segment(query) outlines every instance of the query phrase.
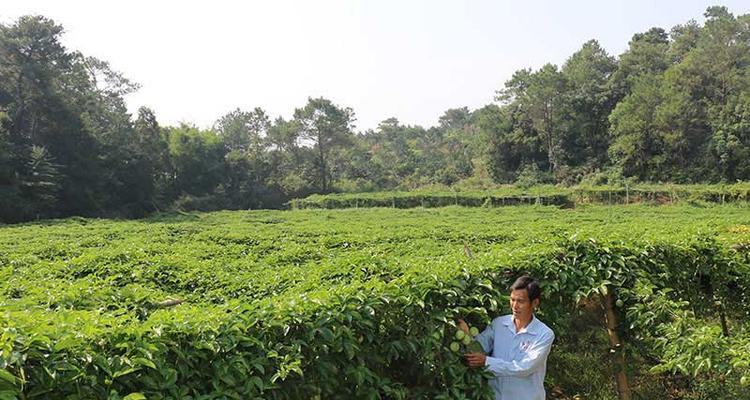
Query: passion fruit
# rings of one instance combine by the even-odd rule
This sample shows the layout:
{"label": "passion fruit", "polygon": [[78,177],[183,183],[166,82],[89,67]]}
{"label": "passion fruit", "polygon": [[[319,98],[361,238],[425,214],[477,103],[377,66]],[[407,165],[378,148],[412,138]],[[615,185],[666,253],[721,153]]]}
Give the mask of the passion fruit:
{"label": "passion fruit", "polygon": [[467,345],[467,352],[482,353],[484,352],[484,350],[480,343],[473,339],[469,345]]}

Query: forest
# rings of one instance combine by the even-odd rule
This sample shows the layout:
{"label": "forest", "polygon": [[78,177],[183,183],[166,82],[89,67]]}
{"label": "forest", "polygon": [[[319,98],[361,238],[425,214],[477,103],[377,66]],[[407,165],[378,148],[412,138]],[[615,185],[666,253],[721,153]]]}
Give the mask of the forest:
{"label": "forest", "polygon": [[506,184],[621,185],[628,183],[733,183],[750,179],[750,15],[734,16],[726,7],[708,7],[703,24],[691,20],[668,29],[657,27],[633,35],[624,54],[610,55],[595,38],[586,42],[560,66],[549,63],[537,69],[527,68],[516,71],[503,87],[486,89],[495,93],[495,102],[474,110],[462,106],[444,111],[436,126],[421,127],[387,117],[373,130],[357,131],[355,110],[322,97],[311,97],[287,118],[271,116],[260,107],[230,110],[207,129],[187,122],[174,126],[161,126],[153,110],[142,106],[134,116],[128,112],[125,97],[140,87],[108,63],[63,46],[64,27],[43,16],[23,16],[11,24],[0,24],[0,221],[5,223],[76,215],[94,217],[142,217],[156,211],[283,208],[289,200],[315,194],[463,187],[483,188]]}

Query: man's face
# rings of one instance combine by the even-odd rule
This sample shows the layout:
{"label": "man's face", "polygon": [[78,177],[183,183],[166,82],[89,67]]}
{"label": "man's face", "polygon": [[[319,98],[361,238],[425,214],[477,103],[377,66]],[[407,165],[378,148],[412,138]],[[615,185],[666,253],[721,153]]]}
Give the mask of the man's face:
{"label": "man's face", "polygon": [[510,304],[512,313],[515,319],[523,320],[530,320],[532,316],[535,307],[539,302],[538,298],[532,302],[529,300],[528,291],[525,289],[519,289],[517,290],[512,290],[510,296]]}

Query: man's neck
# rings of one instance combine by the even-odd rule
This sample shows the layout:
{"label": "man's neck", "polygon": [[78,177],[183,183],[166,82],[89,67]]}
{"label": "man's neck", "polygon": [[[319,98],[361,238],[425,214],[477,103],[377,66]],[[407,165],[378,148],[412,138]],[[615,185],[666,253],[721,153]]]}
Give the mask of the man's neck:
{"label": "man's neck", "polygon": [[523,329],[529,325],[533,319],[533,313],[529,318],[525,320],[521,320],[515,317],[513,317],[513,321],[517,332],[521,331]]}

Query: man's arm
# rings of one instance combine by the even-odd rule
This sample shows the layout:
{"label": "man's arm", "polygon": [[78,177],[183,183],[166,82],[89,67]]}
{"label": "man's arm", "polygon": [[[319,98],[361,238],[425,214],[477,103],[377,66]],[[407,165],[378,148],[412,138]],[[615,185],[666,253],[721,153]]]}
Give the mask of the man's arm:
{"label": "man's arm", "polygon": [[498,376],[509,377],[524,377],[530,375],[538,369],[544,364],[551,349],[552,342],[554,341],[554,334],[550,332],[544,336],[525,352],[524,357],[518,360],[507,361],[499,358],[491,357],[486,357],[485,363],[487,370]]}

